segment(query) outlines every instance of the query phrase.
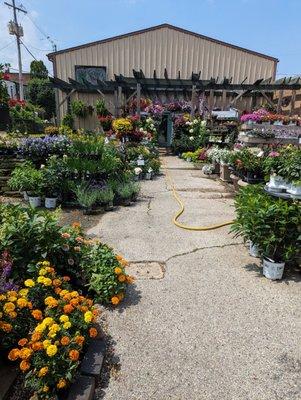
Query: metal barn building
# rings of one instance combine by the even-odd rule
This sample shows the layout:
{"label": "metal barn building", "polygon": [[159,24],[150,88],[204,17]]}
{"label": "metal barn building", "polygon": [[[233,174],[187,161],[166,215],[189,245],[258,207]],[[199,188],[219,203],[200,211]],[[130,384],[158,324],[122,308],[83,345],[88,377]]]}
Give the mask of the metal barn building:
{"label": "metal barn building", "polygon": [[[276,58],[214,39],[167,24],[157,26],[102,40],[62,50],[48,54],[48,58],[53,62],[54,77],[68,83],[70,78],[80,83],[83,79],[94,83],[100,80],[114,80],[116,74],[132,78],[134,70],[143,72],[146,78],[152,77],[155,69],[156,78],[163,78],[168,72],[168,79],[191,79],[192,73],[199,74],[201,80],[209,80],[213,78],[221,80],[227,78],[233,83],[253,83],[259,79],[275,79],[277,64],[278,60]],[[99,93],[90,91],[73,91],[71,95],[67,88],[62,85],[58,91],[59,118],[67,112],[68,102],[63,99],[81,99],[90,104],[94,104],[96,99],[100,97]],[[83,121],[79,121],[79,126],[86,128],[95,128],[95,116],[92,116]],[[251,97],[241,97],[240,102],[240,108],[249,108],[251,104]],[[114,95],[109,93],[106,97],[108,106],[112,108],[114,101]],[[214,107],[220,107],[220,96],[214,92]]]}

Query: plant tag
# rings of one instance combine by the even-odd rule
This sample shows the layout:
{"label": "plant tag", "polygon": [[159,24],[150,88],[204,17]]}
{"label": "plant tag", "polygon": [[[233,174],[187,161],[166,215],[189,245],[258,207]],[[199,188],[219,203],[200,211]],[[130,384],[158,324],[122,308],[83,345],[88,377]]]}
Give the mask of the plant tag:
{"label": "plant tag", "polygon": [[137,165],[140,166],[144,166],[145,165],[145,161],[142,159],[138,159],[137,161]]}

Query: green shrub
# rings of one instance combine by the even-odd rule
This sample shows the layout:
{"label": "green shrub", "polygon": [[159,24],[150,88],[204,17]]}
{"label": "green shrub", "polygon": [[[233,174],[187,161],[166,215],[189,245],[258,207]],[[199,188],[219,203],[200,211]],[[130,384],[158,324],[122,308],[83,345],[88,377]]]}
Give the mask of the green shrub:
{"label": "green shrub", "polygon": [[231,229],[236,235],[240,235],[246,240],[250,240],[258,246],[262,255],[276,261],[284,261],[291,260],[300,250],[301,205],[297,202],[289,201],[272,197],[264,192],[262,187],[257,185],[251,185],[241,189],[235,200],[236,217]]}

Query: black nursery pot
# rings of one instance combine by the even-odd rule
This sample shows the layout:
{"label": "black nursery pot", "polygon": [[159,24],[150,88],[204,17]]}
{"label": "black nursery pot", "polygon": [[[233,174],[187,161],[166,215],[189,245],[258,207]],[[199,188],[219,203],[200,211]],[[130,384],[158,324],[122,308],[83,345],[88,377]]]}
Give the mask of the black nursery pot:
{"label": "black nursery pot", "polygon": [[242,176],[243,180],[244,181],[248,183],[254,183],[252,184],[263,182],[264,180],[262,174],[257,172],[245,171],[243,177]]}

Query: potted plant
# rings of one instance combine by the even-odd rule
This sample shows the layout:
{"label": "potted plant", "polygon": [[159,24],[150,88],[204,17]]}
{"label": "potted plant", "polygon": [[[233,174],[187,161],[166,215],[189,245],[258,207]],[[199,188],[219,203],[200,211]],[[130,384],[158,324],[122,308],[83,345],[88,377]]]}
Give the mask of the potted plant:
{"label": "potted plant", "polygon": [[28,201],[28,195],[25,189],[29,187],[29,183],[30,177],[28,173],[28,168],[34,169],[33,164],[30,162],[26,162],[21,165],[17,167],[12,171],[11,176],[8,182],[8,186],[13,190],[20,191],[18,192],[22,193],[25,201]]}
{"label": "potted plant", "polygon": [[81,183],[74,188],[74,192],[77,200],[80,205],[84,210],[84,214],[88,215],[93,213],[93,206],[97,203],[98,197],[99,195],[97,190],[93,190],[88,183]]}
{"label": "potted plant", "polygon": [[287,192],[291,193],[293,195],[297,196],[301,196],[301,149],[289,147],[290,151],[286,153],[286,157],[284,158],[282,171],[283,175],[289,180],[290,184],[287,188]]}
{"label": "potted plant", "polygon": [[235,206],[237,215],[231,229],[237,235],[241,235],[246,240],[250,240],[258,246],[263,263],[263,275],[270,279],[281,279],[284,271],[285,262],[293,259],[297,254],[300,248],[300,239],[301,211],[298,202],[276,198],[269,195],[264,192],[261,186],[255,185],[251,185],[241,189],[235,201]]}
{"label": "potted plant", "polygon": [[85,118],[87,116],[88,112],[88,108],[86,104],[86,103],[81,100],[74,100],[71,102],[71,106],[72,114],[73,114],[77,117],[81,118]]}
{"label": "potted plant", "polygon": [[30,171],[28,171],[29,175],[29,179],[28,184],[26,191],[28,195],[28,199],[29,203],[33,208],[40,207],[41,205],[41,196],[43,188],[43,178],[42,171],[33,169]]}
{"label": "potted plant", "polygon": [[117,188],[117,193],[121,201],[121,204],[125,206],[129,206],[131,204],[131,200],[133,192],[133,189],[131,184],[129,183],[122,183],[124,184],[120,184]]}
{"label": "potted plant", "polygon": [[220,164],[220,179],[225,182],[231,182],[230,173],[229,164],[231,160],[232,152],[226,149],[221,149],[223,150],[220,150],[219,158]]}
{"label": "potted plant", "polygon": [[136,202],[141,188],[139,183],[135,182],[132,182],[131,187],[132,185],[132,196],[131,200],[134,202]]}
{"label": "potted plant", "polygon": [[57,176],[57,171],[49,166],[50,167],[44,167],[42,168],[43,174],[43,192],[45,196],[45,208],[50,209],[55,209],[57,205],[57,201],[60,190],[60,180],[58,174]]}
{"label": "potted plant", "polygon": [[98,199],[101,203],[103,206],[105,211],[112,211],[114,208],[113,202],[114,198],[114,193],[112,189],[110,188],[105,188],[107,189],[103,189],[98,192]]}
{"label": "potted plant", "polygon": [[142,172],[142,169],[140,167],[136,167],[135,166],[134,171],[135,176],[134,174],[134,180],[137,181],[139,180]]}
{"label": "potted plant", "polygon": [[145,179],[147,180],[151,180],[152,178],[152,173],[153,171],[151,167],[149,167],[146,171],[145,175]]}

